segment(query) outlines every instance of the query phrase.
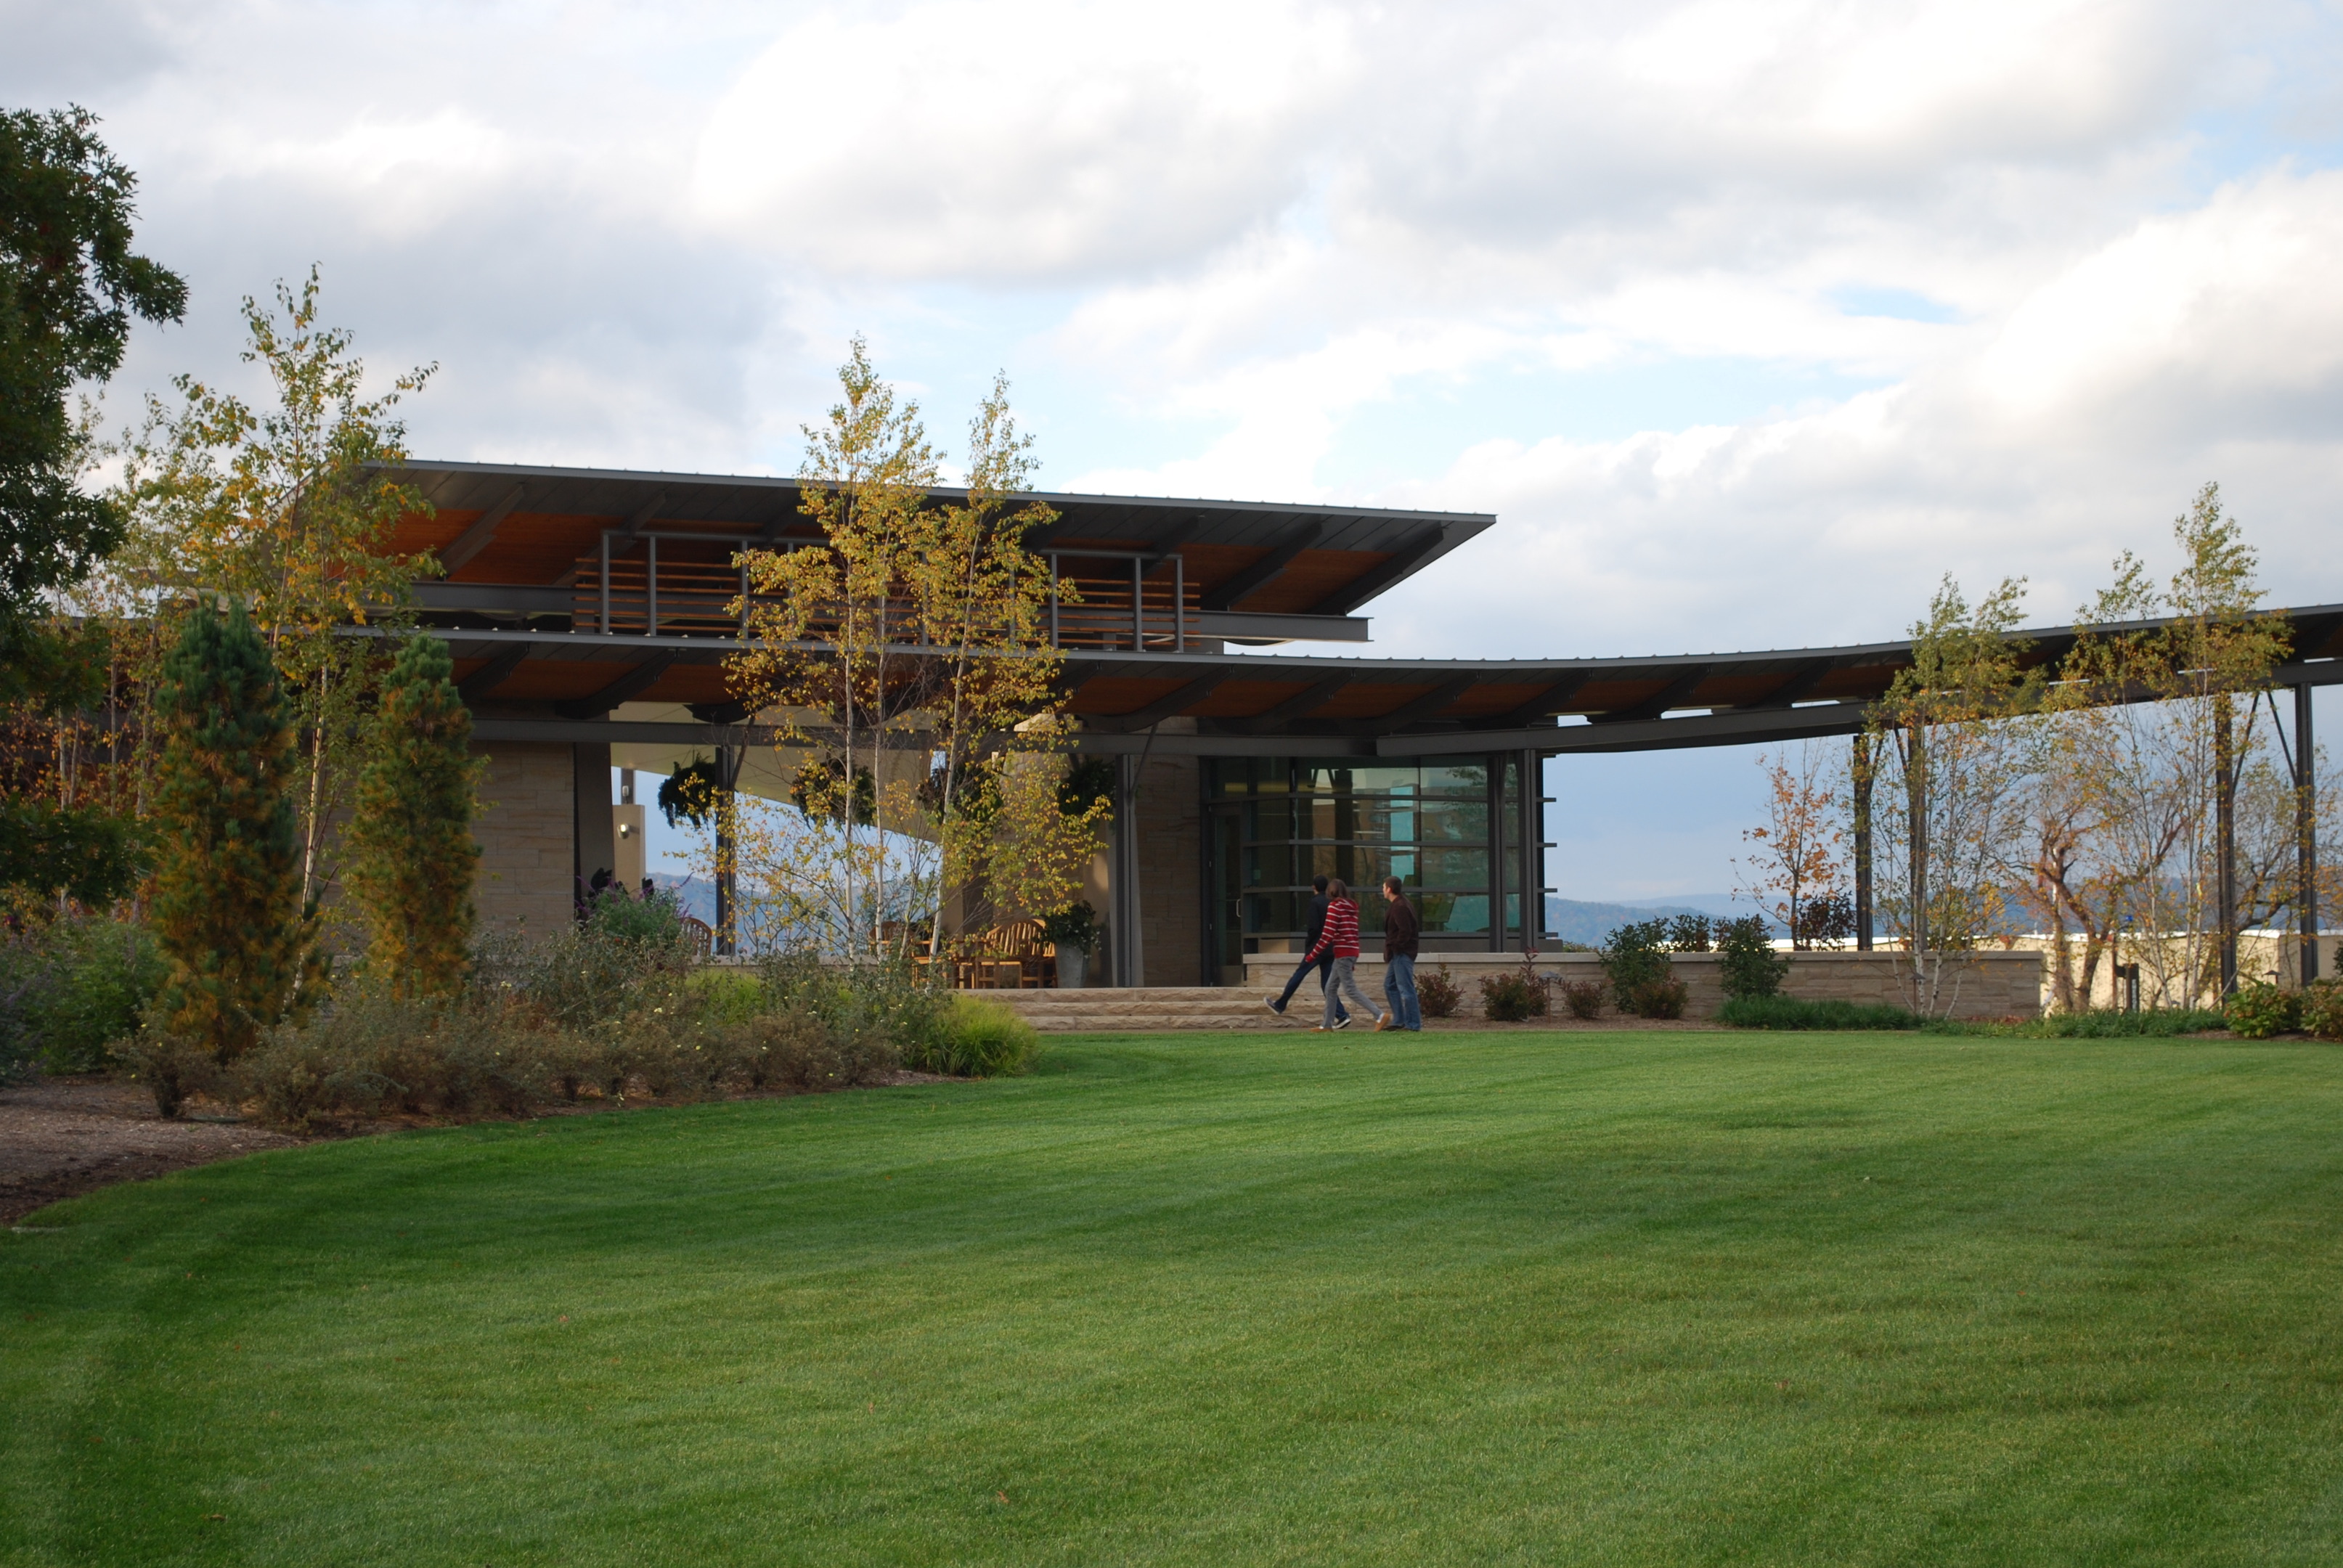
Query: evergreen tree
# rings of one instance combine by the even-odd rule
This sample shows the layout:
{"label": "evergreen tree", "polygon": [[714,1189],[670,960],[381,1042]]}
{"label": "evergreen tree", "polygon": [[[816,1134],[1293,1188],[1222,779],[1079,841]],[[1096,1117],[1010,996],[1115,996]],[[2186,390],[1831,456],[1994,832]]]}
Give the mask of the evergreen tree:
{"label": "evergreen tree", "polygon": [[155,706],[165,741],[156,780],[157,847],[150,920],[170,970],[153,1017],[164,1034],[226,1064],[248,1048],[261,1030],[281,1020],[299,999],[317,917],[300,902],[300,849],[288,789],[294,737],[276,669],[246,612],[238,604],[225,619],[206,607],[193,614],[164,668]]}
{"label": "evergreen tree", "polygon": [[361,907],[370,937],[367,962],[402,996],[449,996],[462,982],[474,919],[473,881],[479,852],[469,829],[479,764],[468,755],[472,719],[452,681],[452,662],[444,642],[420,635],[402,647],[387,682],[367,759],[357,779],[355,815],[344,839],[352,859],[345,880]]}

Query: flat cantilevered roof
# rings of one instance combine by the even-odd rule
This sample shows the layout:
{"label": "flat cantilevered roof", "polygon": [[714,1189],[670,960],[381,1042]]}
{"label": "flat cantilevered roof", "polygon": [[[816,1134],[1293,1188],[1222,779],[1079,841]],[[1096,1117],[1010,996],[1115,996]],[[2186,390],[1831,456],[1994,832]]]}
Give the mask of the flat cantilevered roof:
{"label": "flat cantilevered roof", "polygon": [[[1227,642],[1364,641],[1367,624],[1353,612],[1494,524],[1490,514],[1039,493],[1061,518],[1027,541],[1083,590],[1063,629],[1066,706],[1081,722],[1083,750],[1215,754],[1418,755],[1518,749],[1555,753],[1745,744],[1855,732],[1912,657],[1909,641],[1738,652],[1517,660],[1384,659],[1223,652]],[[449,574],[417,588],[425,619],[452,645],[458,681],[486,738],[600,740],[637,738],[710,746],[754,738],[727,685],[725,659],[740,646],[726,604],[737,589],[733,554],[745,547],[817,538],[796,479],[415,460],[392,472],[436,508],[399,524],[397,548],[437,552]],[[2343,682],[2343,605],[2281,609],[2296,631],[2287,683]],[[2028,664],[2052,664],[2075,645],[2077,627],[2022,632]],[[608,717],[633,703],[689,710],[693,724],[632,725]]]}

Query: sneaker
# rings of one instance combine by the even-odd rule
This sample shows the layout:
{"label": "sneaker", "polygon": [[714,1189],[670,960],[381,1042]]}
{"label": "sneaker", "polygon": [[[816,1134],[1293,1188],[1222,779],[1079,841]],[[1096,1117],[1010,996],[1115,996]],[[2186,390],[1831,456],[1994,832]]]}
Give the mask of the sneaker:
{"label": "sneaker", "polygon": [[1277,997],[1270,997],[1265,999],[1265,1005],[1272,1013],[1282,1017],[1286,1013],[1286,1006]]}
{"label": "sneaker", "polygon": [[1401,1027],[1392,1021],[1388,1016],[1378,1017],[1373,1032],[1399,1031]]}
{"label": "sneaker", "polygon": [[1345,1030],[1350,1027],[1352,1020],[1349,1017],[1343,1017],[1337,1020],[1332,1028],[1337,1030]]}

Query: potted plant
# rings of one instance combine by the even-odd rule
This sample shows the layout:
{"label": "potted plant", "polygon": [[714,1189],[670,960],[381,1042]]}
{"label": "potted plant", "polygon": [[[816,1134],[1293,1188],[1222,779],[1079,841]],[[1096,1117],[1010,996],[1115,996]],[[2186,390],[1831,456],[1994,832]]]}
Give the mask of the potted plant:
{"label": "potted plant", "polygon": [[1062,989],[1082,989],[1085,984],[1088,955],[1096,943],[1101,926],[1095,910],[1085,901],[1076,901],[1063,910],[1043,918],[1041,924],[1041,936],[1055,945],[1058,984]]}

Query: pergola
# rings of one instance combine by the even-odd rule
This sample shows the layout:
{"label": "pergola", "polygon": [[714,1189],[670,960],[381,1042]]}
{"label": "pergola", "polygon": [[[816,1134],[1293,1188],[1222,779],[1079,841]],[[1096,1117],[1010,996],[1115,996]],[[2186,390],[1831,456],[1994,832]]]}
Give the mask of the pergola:
{"label": "pergola", "polygon": [[[1121,759],[1118,810],[1129,824],[1136,761],[1151,756],[1340,758],[1517,756],[1527,780],[1551,755],[1740,745],[1855,734],[1913,655],[1909,642],[1650,657],[1512,660],[1390,659],[1248,651],[1288,641],[1366,642],[1370,601],[1494,525],[1488,514],[1043,494],[1060,518],[1027,544],[1081,594],[1052,618],[1080,750]],[[436,550],[448,575],[417,588],[424,619],[447,639],[481,739],[558,742],[591,749],[631,742],[709,748],[730,770],[741,749],[769,739],[726,687],[725,658],[739,647],[737,552],[817,539],[794,479],[415,461],[395,473],[435,508],[401,524],[398,548]],[[2297,782],[2307,801],[2312,783],[2312,688],[2343,681],[2343,605],[2293,608],[2294,658],[2276,677],[2295,693]],[[1516,887],[1542,888],[1539,791],[1525,787],[1510,844]],[[2075,644],[2077,628],[2026,630],[2026,663],[2054,664]],[[1116,888],[1136,890],[1128,830],[1119,833]],[[2318,850],[2308,807],[2301,830],[2306,887]],[[1858,887],[1859,924],[1867,942],[1868,877]],[[2315,935],[2318,912],[2306,898],[2302,928]],[[680,717],[628,718],[653,704]]]}

